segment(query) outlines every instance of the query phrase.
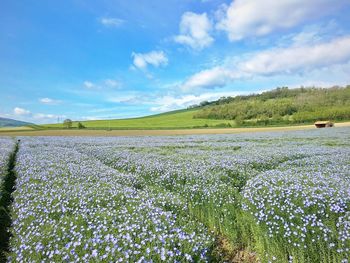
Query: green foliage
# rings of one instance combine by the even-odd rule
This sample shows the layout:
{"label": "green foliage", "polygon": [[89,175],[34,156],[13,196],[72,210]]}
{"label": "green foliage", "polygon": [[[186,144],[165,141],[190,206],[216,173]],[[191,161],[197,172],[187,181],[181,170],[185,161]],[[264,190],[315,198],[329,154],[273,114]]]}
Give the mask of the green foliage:
{"label": "green foliage", "polygon": [[67,128],[71,128],[72,126],[72,120],[68,119],[65,119],[63,123],[64,127]]}
{"label": "green foliage", "polygon": [[[81,121],[81,124],[91,129],[175,129],[192,128],[248,126],[280,125],[304,123],[310,123],[316,120],[350,120],[350,86],[345,87],[335,87],[326,89],[316,88],[307,88],[289,89],[285,87],[262,93],[245,96],[227,97],[223,97],[216,101],[212,102],[205,101],[198,105],[193,105],[186,109],[137,118],[106,120]],[[66,124],[52,124],[40,126],[43,128],[70,128],[65,125]],[[72,128],[78,128],[79,122],[72,122]]]}
{"label": "green foliage", "polygon": [[82,129],[87,128],[80,122],[78,122],[78,129]]}
{"label": "green foliage", "polygon": [[245,126],[298,123],[309,123],[318,120],[350,120],[350,86],[345,87],[334,87],[326,89],[322,88],[307,88],[289,89],[285,87],[266,92],[259,95],[255,94],[246,96],[228,97],[222,98],[199,110],[194,116],[194,118],[235,120],[237,126]]}
{"label": "green foliage", "polygon": [[220,124],[216,124],[215,127],[222,128],[231,127],[233,126],[229,123],[218,123]]}
{"label": "green foliage", "polygon": [[[194,110],[187,110],[175,111],[166,113],[143,117],[137,118],[121,119],[109,120],[101,120],[81,121],[81,123],[89,129],[105,129],[110,127],[112,129],[172,129],[193,128],[198,127],[196,128],[214,127],[218,124],[225,122],[234,125],[234,121],[227,120],[223,120],[194,119],[193,116],[198,110],[198,109]],[[47,124],[40,127],[49,128],[63,128],[62,124]],[[77,128],[78,122],[72,122],[72,128]]]}

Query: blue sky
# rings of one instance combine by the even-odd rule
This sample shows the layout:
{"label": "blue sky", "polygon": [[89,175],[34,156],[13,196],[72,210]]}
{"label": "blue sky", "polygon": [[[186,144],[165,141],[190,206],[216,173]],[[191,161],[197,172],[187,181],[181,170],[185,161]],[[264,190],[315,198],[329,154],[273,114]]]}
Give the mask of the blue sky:
{"label": "blue sky", "polygon": [[205,100],[213,100],[223,96],[260,92],[280,86],[296,87],[313,85],[325,87],[350,84],[350,4],[348,0],[265,0],[237,0],[233,1],[201,0],[146,0],[112,0],[12,1],[2,0],[0,7],[0,116],[40,123],[50,123],[67,118],[79,120],[136,117],[187,107]]}

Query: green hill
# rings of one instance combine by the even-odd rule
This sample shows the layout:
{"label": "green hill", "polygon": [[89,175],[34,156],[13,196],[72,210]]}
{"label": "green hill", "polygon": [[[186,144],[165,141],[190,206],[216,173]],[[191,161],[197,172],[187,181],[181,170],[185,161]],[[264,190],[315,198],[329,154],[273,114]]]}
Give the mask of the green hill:
{"label": "green hill", "polygon": [[16,127],[25,126],[34,125],[31,123],[25,122],[12,119],[0,117],[0,127]]}
{"label": "green hill", "polygon": [[[244,96],[228,97],[224,97],[216,101],[208,102],[203,102],[199,105],[192,106],[188,109],[179,110],[160,114],[136,118],[107,120],[80,121],[82,125],[89,129],[170,129],[193,128],[222,127],[254,126],[277,125],[285,125],[305,123],[311,123],[317,120],[330,120],[341,121],[350,120],[350,86],[345,87],[321,88],[299,88],[297,89],[279,88],[259,94],[253,94]],[[62,123],[60,124],[52,124],[42,125],[41,128],[56,129],[64,128]],[[72,128],[78,128],[78,121],[73,121]]]}
{"label": "green hill", "polygon": [[[191,128],[214,127],[223,127],[232,126],[236,123],[232,120],[218,120],[194,118],[193,117],[198,111],[198,109],[190,109],[188,110],[182,110],[164,113],[160,114],[137,118],[106,120],[82,121],[81,122],[86,128],[93,129],[162,129],[172,129]],[[63,124],[52,124],[48,125],[43,125],[44,127],[49,128],[63,128]],[[74,121],[72,127],[77,129],[78,125],[78,121]]]}
{"label": "green hill", "polygon": [[200,104],[206,106],[201,108],[194,114],[194,118],[215,120],[218,119],[235,120],[238,125],[242,126],[291,124],[312,123],[317,120],[326,120],[341,121],[350,120],[350,86],[344,87],[320,88],[308,88],[288,89],[287,87],[279,88],[259,94],[254,94],[245,96],[229,97],[225,97],[213,102],[203,102]]}

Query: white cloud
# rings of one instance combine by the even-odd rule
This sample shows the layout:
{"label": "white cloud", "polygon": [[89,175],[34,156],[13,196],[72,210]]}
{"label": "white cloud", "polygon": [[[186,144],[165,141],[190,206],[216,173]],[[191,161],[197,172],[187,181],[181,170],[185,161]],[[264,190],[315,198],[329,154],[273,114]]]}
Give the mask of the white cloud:
{"label": "white cloud", "polygon": [[107,101],[115,103],[128,103],[133,104],[140,101],[137,96],[133,95],[123,95],[116,97],[112,97],[108,98],[108,100]]}
{"label": "white cloud", "polygon": [[307,45],[307,46],[284,48],[279,48],[257,53],[251,58],[239,64],[238,69],[242,72],[250,74],[259,74],[264,75],[280,73],[290,73],[300,71],[304,71],[336,64],[345,63],[350,60],[350,36],[346,37],[338,38],[327,43],[324,43],[311,46]]}
{"label": "white cloud", "polygon": [[230,77],[230,71],[222,67],[214,67],[214,68],[203,70],[195,74],[188,79],[181,87],[184,90],[191,90],[197,88],[210,88],[224,86]]}
{"label": "white cloud", "polygon": [[283,36],[277,41],[276,45],[280,47],[293,46],[300,46],[313,45],[330,41],[338,36],[343,35],[343,32],[338,25],[335,20],[331,20],[323,23],[313,24],[304,26],[301,31]]}
{"label": "white cloud", "polygon": [[63,119],[67,117],[64,115],[60,115],[41,113],[34,113],[26,109],[21,108],[19,107],[15,107],[12,113],[4,114],[3,115],[9,118],[20,119],[20,120],[35,123],[56,123],[58,118]]}
{"label": "white cloud", "polygon": [[304,30],[296,34],[293,34],[291,37],[290,41],[296,46],[301,46],[311,44],[315,44],[319,42],[323,39],[324,34],[322,34],[321,30],[323,29],[314,27],[312,30],[308,29],[304,29]]}
{"label": "white cloud", "polygon": [[31,113],[30,111],[19,107],[15,107],[13,111],[14,115],[20,116],[24,116],[32,114]]}
{"label": "white cloud", "polygon": [[83,85],[84,85],[85,88],[90,89],[91,89],[95,87],[95,84],[89,81],[84,81]]}
{"label": "white cloud", "polygon": [[108,85],[106,86],[114,88],[118,88],[122,85],[121,84],[119,81],[111,79],[107,79],[104,81],[105,85]]}
{"label": "white cloud", "polygon": [[40,102],[44,104],[51,105],[56,105],[62,102],[59,100],[57,100],[49,98],[42,98],[38,100],[40,101]]}
{"label": "white cloud", "polygon": [[122,85],[123,84],[119,81],[114,79],[105,79],[103,80],[97,80],[93,82],[88,80],[87,80],[83,82],[83,86],[87,89],[91,91],[99,91],[103,89],[116,89],[121,87]]}
{"label": "white cloud", "polygon": [[180,24],[180,34],[174,37],[175,42],[182,44],[187,45],[196,50],[200,50],[211,45],[214,40],[209,34],[212,28],[212,25],[206,13],[198,14],[190,12],[185,12],[182,16]]}
{"label": "white cloud", "polygon": [[132,52],[133,62],[133,64],[135,67],[143,70],[147,68],[148,65],[151,65],[155,67],[164,66],[168,65],[168,59],[164,52],[162,51],[152,51],[148,53],[138,53]]}
{"label": "white cloud", "polygon": [[64,119],[68,117],[65,115],[45,114],[47,113],[34,113],[36,114],[32,114],[32,116],[31,121],[32,119],[34,123],[57,123],[58,120],[60,120],[60,122],[63,122]]}
{"label": "white cloud", "polygon": [[226,31],[230,40],[235,41],[252,36],[262,36],[277,30],[280,29],[290,28],[313,18],[331,13],[336,9],[343,5],[348,4],[348,1],[344,0],[332,1],[334,0],[285,0],[281,1],[271,0],[266,0],[262,1],[258,0],[234,0],[226,10],[225,14],[219,21],[216,27],[220,30]]}
{"label": "white cloud", "polygon": [[181,85],[182,90],[188,90],[199,88],[212,88],[224,86],[229,82],[240,79],[258,76],[266,76],[282,74],[305,73],[313,70],[331,66],[345,64],[350,61],[350,36],[347,36],[334,39],[328,42],[302,46],[293,46],[282,48],[275,48],[248,55],[244,55],[234,59],[235,63],[229,66],[221,66],[201,71],[193,75]]}
{"label": "white cloud", "polygon": [[[33,117],[35,119],[41,120],[46,119],[56,119],[59,117],[56,115],[52,114],[36,113],[38,114],[34,114]],[[59,116],[62,118],[65,116]]]}
{"label": "white cloud", "polygon": [[100,18],[99,21],[101,24],[107,27],[117,27],[121,26],[124,22],[124,20],[118,18],[104,17],[102,18]]}
{"label": "white cloud", "polygon": [[204,93],[199,95],[195,95],[191,94],[178,97],[170,96],[164,96],[159,98],[155,100],[154,104],[158,105],[150,108],[151,111],[158,112],[163,112],[187,107],[191,105],[198,104],[203,101],[211,101],[219,99],[220,97],[227,96],[235,96],[243,94],[243,92],[215,92],[211,93]]}

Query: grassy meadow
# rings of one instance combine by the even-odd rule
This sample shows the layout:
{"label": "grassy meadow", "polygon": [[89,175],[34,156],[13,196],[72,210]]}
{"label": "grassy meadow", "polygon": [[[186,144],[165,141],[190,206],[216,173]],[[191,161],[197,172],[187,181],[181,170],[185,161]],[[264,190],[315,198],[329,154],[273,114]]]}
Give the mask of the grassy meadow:
{"label": "grassy meadow", "polygon": [[[315,129],[315,125],[290,125],[286,126],[279,126],[257,127],[247,127],[225,128],[215,128],[211,127],[205,128],[167,129],[114,129],[110,130],[106,129],[74,129],[52,128],[48,129],[42,128],[31,128],[25,129],[25,128],[17,130],[12,128],[4,128],[0,129],[0,136],[77,136],[100,136],[104,137],[123,136],[155,136],[194,135],[217,134],[231,134],[244,133],[267,132],[277,131],[280,132]],[[335,123],[336,127],[346,127],[350,126],[350,122],[344,122],[340,123]]]}
{"label": "grassy meadow", "polygon": [[28,131],[35,130],[35,128],[28,126],[20,126],[18,127],[0,127],[0,132],[4,132],[17,131]]}
{"label": "grassy meadow", "polygon": [[[122,119],[104,120],[80,121],[84,126],[89,129],[109,129],[107,128],[116,129],[171,129],[192,128],[215,127],[229,126],[234,126],[235,122],[232,120],[213,120],[207,119],[193,118],[194,114],[199,110],[180,110],[166,113],[137,118]],[[47,125],[42,125],[43,128],[64,128],[63,124],[49,124]],[[73,122],[72,128],[77,128],[78,122]]]}
{"label": "grassy meadow", "polygon": [[[71,128],[77,129],[79,122],[88,129],[114,129],[123,130],[142,129],[146,130],[153,129],[179,129],[212,128],[249,127],[282,126],[304,125],[311,124],[318,120],[330,120],[338,122],[347,122],[350,118],[350,86],[344,87],[335,87],[327,89],[317,88],[301,88],[297,89],[279,88],[259,94],[231,97],[224,97],[212,102],[203,102],[198,105],[191,106],[187,109],[180,110],[142,117],[136,118],[103,120],[73,121]],[[33,129],[61,129],[65,127],[63,123],[57,123],[55,124],[35,125]]]}

